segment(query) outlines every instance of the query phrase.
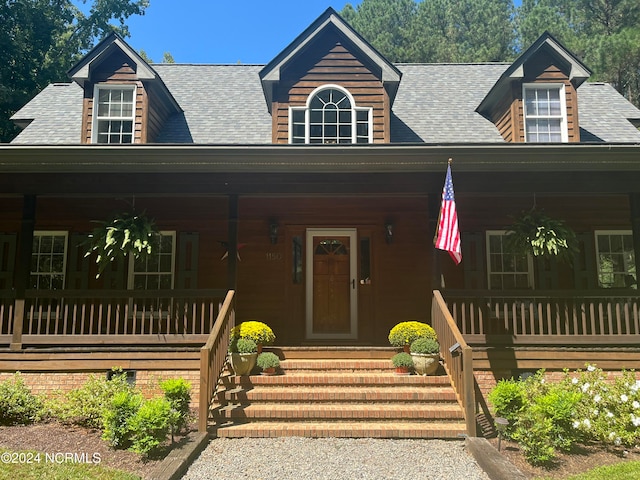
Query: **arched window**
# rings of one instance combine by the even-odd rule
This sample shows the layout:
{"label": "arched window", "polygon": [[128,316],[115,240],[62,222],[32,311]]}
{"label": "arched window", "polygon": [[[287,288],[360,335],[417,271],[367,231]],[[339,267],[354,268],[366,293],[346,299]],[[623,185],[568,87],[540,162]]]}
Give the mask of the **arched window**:
{"label": "arched window", "polygon": [[289,127],[290,137],[290,143],[322,144],[371,143],[371,107],[357,107],[352,97],[348,91],[336,85],[325,85],[313,91],[309,96],[305,107],[290,107],[290,123]]}

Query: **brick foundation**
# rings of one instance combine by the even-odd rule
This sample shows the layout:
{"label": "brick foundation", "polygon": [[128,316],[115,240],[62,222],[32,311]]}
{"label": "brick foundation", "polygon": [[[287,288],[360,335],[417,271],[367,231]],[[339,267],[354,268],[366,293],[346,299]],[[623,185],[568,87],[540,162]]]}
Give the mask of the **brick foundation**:
{"label": "brick foundation", "polygon": [[[106,371],[98,371],[94,372],[21,372],[22,379],[35,395],[48,395],[55,391],[67,392],[80,387],[86,382],[91,374],[102,377],[106,375]],[[199,370],[177,370],[173,371],[145,370],[136,370],[136,385],[141,391],[145,398],[162,395],[162,391],[159,386],[160,381],[171,378],[182,378],[191,383],[191,408],[197,408],[199,399]],[[14,376],[13,372],[0,372],[0,383]]]}

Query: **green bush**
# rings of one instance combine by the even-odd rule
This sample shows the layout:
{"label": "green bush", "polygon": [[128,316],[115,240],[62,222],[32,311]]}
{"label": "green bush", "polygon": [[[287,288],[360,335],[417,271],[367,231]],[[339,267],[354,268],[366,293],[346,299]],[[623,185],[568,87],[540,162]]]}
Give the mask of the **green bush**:
{"label": "green bush", "polygon": [[190,413],[189,405],[191,401],[191,397],[190,392],[191,388],[191,384],[182,378],[176,379],[168,379],[161,382],[160,386],[164,393],[164,397],[169,403],[173,412],[177,413],[175,423],[171,425],[172,433],[177,432],[186,427],[189,421]]}
{"label": "green bush", "polygon": [[495,415],[507,418],[510,423],[507,434],[519,443],[528,461],[534,464],[546,464],[554,460],[556,450],[568,451],[579,441],[598,441],[605,444],[630,446],[637,445],[640,439],[640,381],[636,380],[634,372],[625,372],[613,382],[607,382],[603,371],[588,364],[586,371],[578,370],[572,374],[565,370],[564,378],[558,383],[545,382],[544,369],[524,381],[501,381],[487,396],[493,407]]}
{"label": "green bush", "polygon": [[394,367],[398,368],[399,367],[413,368],[414,364],[411,355],[405,352],[401,352],[394,355],[391,360]]}
{"label": "green bush", "polygon": [[256,342],[249,338],[234,338],[231,342],[230,347],[230,351],[234,353],[253,353],[257,352],[257,346]]}
{"label": "green bush", "polygon": [[39,420],[43,413],[43,403],[40,398],[32,394],[29,388],[25,385],[24,381],[19,372],[16,372],[12,378],[0,383],[0,424],[6,425],[21,424],[28,424]]}
{"label": "green bush", "polygon": [[104,410],[102,419],[103,431],[102,438],[108,442],[112,447],[121,449],[129,447],[131,443],[131,431],[130,422],[132,417],[136,414],[142,403],[142,396],[132,391],[119,391],[110,401],[108,407]]}
{"label": "green bush", "polygon": [[131,419],[129,423],[132,434],[132,444],[130,450],[143,455],[149,456],[157,450],[161,443],[165,441],[169,432],[171,423],[175,423],[176,414],[172,410],[171,405],[168,400],[162,397],[158,397],[144,402]]}
{"label": "green bush", "polygon": [[62,421],[82,425],[98,429],[102,428],[102,421],[105,411],[109,406],[112,399],[120,392],[131,392],[134,388],[128,384],[125,373],[120,369],[113,369],[114,374],[110,380],[103,376],[90,375],[88,380],[82,387],[72,390],[66,394],[64,401],[60,403],[58,410],[54,414]]}
{"label": "green bush", "polygon": [[257,358],[257,366],[263,369],[272,368],[276,368],[280,366],[280,359],[275,353],[271,352],[264,352],[259,354]]}
{"label": "green bush", "polygon": [[410,349],[411,353],[424,354],[434,354],[439,353],[440,346],[438,342],[434,339],[429,337],[420,337],[411,343]]}

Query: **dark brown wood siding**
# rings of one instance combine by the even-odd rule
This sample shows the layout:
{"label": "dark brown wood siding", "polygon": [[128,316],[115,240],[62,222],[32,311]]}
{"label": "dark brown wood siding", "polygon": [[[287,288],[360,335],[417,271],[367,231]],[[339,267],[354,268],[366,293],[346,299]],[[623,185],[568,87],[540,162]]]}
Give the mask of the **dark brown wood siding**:
{"label": "dark brown wood siding", "polygon": [[568,76],[557,63],[554,58],[547,54],[542,53],[525,65],[525,77],[522,82],[515,82],[512,87],[496,105],[490,113],[491,119],[498,129],[503,138],[508,142],[525,142],[524,119],[524,110],[522,94],[523,84],[530,83],[546,83],[563,84],[565,88],[565,98],[567,121],[568,142],[580,142],[580,136],[577,94],[575,86],[570,80]]}
{"label": "dark brown wood siding", "polygon": [[358,107],[373,107],[373,143],[390,142],[388,96],[377,73],[349,50],[341,40],[325,34],[318,42],[322,44],[309,48],[309,53],[295,61],[293,65],[285,69],[280,83],[275,93],[272,114],[274,119],[273,126],[273,143],[288,143],[289,133],[289,106],[304,106],[310,93],[316,88],[328,84],[336,84],[348,90],[354,98]]}
{"label": "dark brown wood siding", "polygon": [[148,94],[142,82],[138,80],[135,66],[123,53],[118,51],[111,55],[92,72],[91,81],[85,84],[83,106],[83,124],[81,134],[81,143],[92,143],[93,107],[94,88],[96,84],[136,85],[134,137],[133,143],[147,143]]}

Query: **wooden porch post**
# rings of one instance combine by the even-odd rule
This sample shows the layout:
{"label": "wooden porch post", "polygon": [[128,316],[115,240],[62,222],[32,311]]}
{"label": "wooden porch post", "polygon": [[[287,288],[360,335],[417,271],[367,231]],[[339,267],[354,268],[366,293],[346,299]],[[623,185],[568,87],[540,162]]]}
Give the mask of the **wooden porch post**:
{"label": "wooden porch post", "polygon": [[236,290],[237,284],[237,264],[238,242],[238,195],[229,195],[228,212],[228,290]]}
{"label": "wooden porch post", "polygon": [[14,307],[13,330],[12,341],[10,345],[10,350],[20,350],[22,347],[22,338],[25,308],[25,292],[29,283],[32,248],[34,233],[36,205],[36,195],[25,195],[23,201],[23,210],[19,243],[17,263],[14,278],[14,286],[16,291],[16,295]]}
{"label": "wooden porch post", "polygon": [[434,246],[432,240],[436,235],[438,219],[440,208],[440,196],[436,194],[428,194],[428,233],[431,234],[429,245],[431,245],[431,284],[430,291],[434,290],[438,290],[442,288],[441,281],[441,268],[439,251]]}
{"label": "wooden porch post", "polygon": [[640,193],[630,193],[629,196],[632,232],[633,243],[635,262],[636,284],[640,289],[640,280],[637,275],[640,275]]}

